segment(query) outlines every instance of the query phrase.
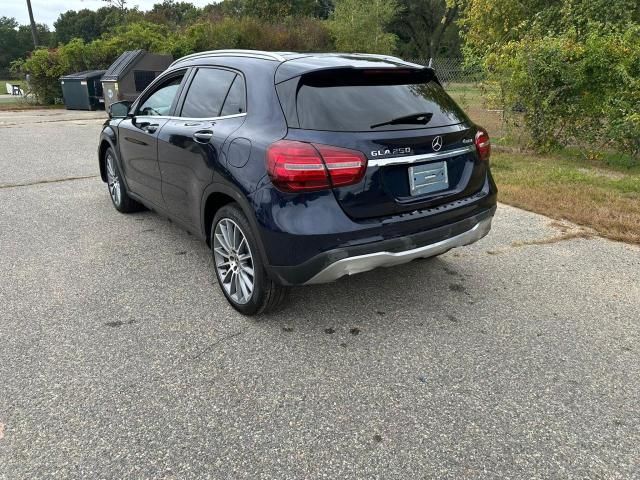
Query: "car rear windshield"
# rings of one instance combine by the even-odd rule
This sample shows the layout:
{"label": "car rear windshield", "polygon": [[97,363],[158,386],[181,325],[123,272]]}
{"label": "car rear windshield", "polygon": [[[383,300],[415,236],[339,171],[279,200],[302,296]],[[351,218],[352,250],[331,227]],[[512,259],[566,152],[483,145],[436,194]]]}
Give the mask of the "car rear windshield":
{"label": "car rear windshield", "polygon": [[380,131],[438,127],[462,123],[469,120],[463,112],[434,79],[433,73],[429,70],[392,69],[384,70],[350,70],[316,72],[302,76],[297,86],[296,105],[298,126],[303,129],[341,131]]}

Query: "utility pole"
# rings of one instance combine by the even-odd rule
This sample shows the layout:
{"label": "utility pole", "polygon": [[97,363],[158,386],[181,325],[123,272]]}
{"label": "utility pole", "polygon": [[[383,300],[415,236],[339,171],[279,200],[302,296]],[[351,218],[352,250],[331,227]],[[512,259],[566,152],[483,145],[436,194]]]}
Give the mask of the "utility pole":
{"label": "utility pole", "polygon": [[30,21],[31,30],[33,42],[34,44],[34,49],[37,48],[38,44],[37,30],[34,18],[31,4],[31,0],[26,0],[27,2],[28,10]]}

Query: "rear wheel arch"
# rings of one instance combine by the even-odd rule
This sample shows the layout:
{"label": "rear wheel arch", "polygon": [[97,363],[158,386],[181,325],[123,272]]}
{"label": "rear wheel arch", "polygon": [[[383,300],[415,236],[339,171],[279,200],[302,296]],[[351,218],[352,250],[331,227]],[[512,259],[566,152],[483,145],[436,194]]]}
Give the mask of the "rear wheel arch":
{"label": "rear wheel arch", "polygon": [[252,228],[258,244],[259,252],[265,262],[268,263],[266,252],[263,245],[254,210],[246,196],[236,189],[231,186],[220,183],[214,183],[207,188],[203,196],[202,209],[202,230],[206,238],[207,245],[211,246],[211,224],[217,211],[221,208],[230,203],[236,203],[244,213],[249,223]]}
{"label": "rear wheel arch", "polygon": [[203,225],[207,243],[210,247],[211,235],[210,233],[211,229],[211,224],[218,210],[227,204],[235,202],[234,198],[227,194],[222,192],[214,191],[206,197],[203,214]]}

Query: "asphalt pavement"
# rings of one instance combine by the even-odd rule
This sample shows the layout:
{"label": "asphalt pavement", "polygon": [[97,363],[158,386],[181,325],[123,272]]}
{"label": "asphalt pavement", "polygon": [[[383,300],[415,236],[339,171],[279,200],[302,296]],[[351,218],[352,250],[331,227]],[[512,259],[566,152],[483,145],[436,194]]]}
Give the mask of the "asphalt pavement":
{"label": "asphalt pavement", "polygon": [[286,310],[270,316],[247,320],[229,307],[217,286],[208,247],[154,212],[120,215],[112,206],[97,169],[96,149],[102,114],[75,112],[1,113],[0,118],[0,480],[53,478],[102,479],[231,479],[604,478],[640,478],[640,248],[595,237],[586,229],[500,204],[491,234],[476,244],[430,259],[349,277],[332,284],[294,289]]}

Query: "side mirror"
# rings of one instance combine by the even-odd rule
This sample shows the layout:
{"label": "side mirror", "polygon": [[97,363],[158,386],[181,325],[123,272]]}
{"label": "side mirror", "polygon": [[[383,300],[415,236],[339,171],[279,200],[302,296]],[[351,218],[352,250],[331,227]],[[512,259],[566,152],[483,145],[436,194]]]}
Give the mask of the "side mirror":
{"label": "side mirror", "polygon": [[109,107],[109,118],[124,118],[128,117],[129,112],[132,102],[128,101],[122,101],[113,103]]}

